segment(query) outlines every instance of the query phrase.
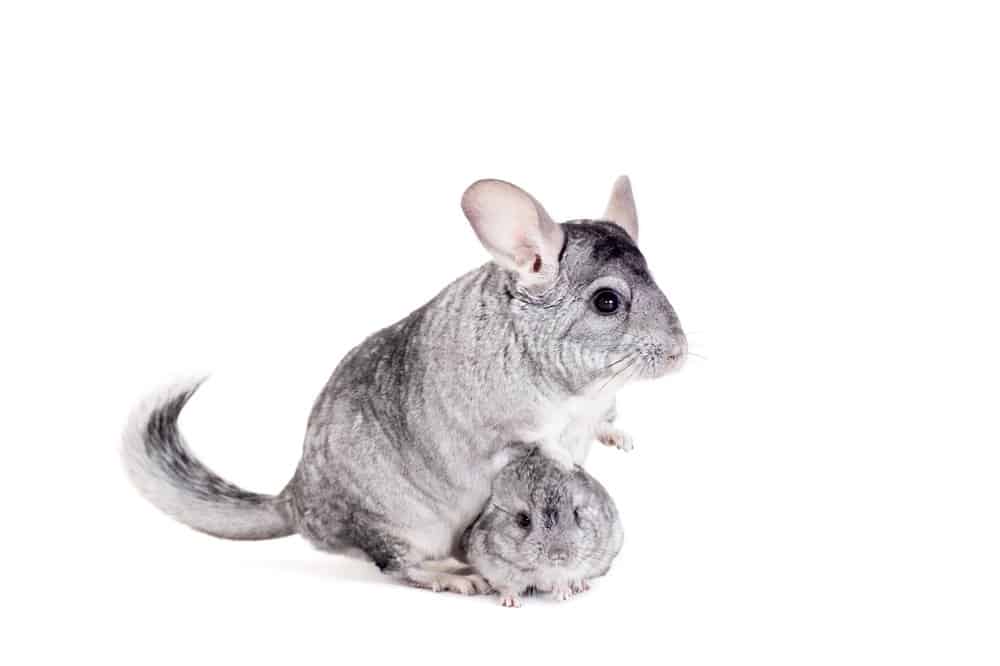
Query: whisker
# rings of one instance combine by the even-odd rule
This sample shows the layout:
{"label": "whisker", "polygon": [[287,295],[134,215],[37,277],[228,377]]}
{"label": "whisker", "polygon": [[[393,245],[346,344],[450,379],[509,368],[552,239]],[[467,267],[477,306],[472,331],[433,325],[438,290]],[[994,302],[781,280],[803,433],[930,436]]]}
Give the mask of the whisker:
{"label": "whisker", "polygon": [[607,380],[600,387],[597,392],[600,393],[606,387],[614,380],[624,372],[634,366],[636,361],[637,361],[639,357],[637,354],[632,356],[632,361],[628,364],[623,367],[616,372]]}
{"label": "whisker", "polygon": [[[602,372],[610,369],[617,365],[630,359],[631,358],[635,357],[638,352],[634,350],[617,360],[597,370],[598,372]],[[573,390],[579,391],[588,385],[590,382],[587,382]]]}
{"label": "whisker", "polygon": [[631,353],[615,361],[600,370],[607,370],[624,361],[627,360],[635,354]]}

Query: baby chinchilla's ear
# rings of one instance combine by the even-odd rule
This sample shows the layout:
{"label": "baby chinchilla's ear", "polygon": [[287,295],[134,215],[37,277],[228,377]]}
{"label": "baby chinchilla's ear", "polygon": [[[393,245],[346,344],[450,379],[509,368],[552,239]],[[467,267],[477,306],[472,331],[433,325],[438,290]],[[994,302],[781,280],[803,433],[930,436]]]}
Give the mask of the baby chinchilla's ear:
{"label": "baby chinchilla's ear", "polygon": [[478,238],[499,265],[516,272],[520,284],[534,286],[550,284],[558,274],[558,258],[563,246],[564,236],[562,228],[554,222],[539,203],[525,191],[510,183],[499,180],[488,179],[475,182],[466,190],[462,198],[462,208]]}
{"label": "baby chinchilla's ear", "polygon": [[603,218],[613,222],[625,230],[634,242],[638,243],[638,223],[635,203],[629,178],[623,174],[616,180]]}

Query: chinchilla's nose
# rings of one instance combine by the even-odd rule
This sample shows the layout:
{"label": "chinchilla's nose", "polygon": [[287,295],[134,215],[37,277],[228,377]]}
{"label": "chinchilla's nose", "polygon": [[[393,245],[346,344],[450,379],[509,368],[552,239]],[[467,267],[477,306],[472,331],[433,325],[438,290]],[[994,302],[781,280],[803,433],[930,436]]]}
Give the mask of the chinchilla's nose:
{"label": "chinchilla's nose", "polygon": [[667,346],[665,353],[665,360],[673,368],[679,367],[683,362],[687,354],[687,341],[686,336],[680,326],[676,325],[671,329]]}
{"label": "chinchilla's nose", "polygon": [[569,552],[567,548],[554,546],[548,549],[548,556],[551,562],[555,564],[562,564],[569,560]]}
{"label": "chinchilla's nose", "polygon": [[662,292],[657,292],[657,298],[654,318],[655,324],[654,345],[658,363],[662,370],[674,369],[682,365],[687,353],[687,339],[675,310]]}

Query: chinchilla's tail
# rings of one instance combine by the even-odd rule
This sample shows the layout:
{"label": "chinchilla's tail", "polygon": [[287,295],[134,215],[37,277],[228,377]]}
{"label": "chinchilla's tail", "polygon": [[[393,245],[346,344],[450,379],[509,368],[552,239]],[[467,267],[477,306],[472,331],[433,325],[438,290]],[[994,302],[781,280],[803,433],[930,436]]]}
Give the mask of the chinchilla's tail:
{"label": "chinchilla's tail", "polygon": [[248,492],[224,480],[198,461],[187,447],[177,427],[177,421],[181,410],[200,384],[199,380],[172,386],[141,403],[131,415],[125,431],[122,458],[129,478],[141,494],[160,510],[192,528],[221,538],[251,540],[268,539],[291,535],[296,531],[279,497]]}

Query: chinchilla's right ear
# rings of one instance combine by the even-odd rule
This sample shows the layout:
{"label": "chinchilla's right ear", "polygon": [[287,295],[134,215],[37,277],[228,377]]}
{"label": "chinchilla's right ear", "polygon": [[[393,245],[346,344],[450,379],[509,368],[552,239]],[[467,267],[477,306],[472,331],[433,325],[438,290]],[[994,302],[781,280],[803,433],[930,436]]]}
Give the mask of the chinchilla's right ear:
{"label": "chinchilla's right ear", "polygon": [[562,228],[554,222],[539,203],[525,191],[510,183],[499,180],[488,179],[478,181],[469,186],[462,197],[462,208],[478,238],[498,264],[516,273],[519,283],[526,286],[544,286],[552,283],[558,274],[558,258],[563,246],[564,236]]}

